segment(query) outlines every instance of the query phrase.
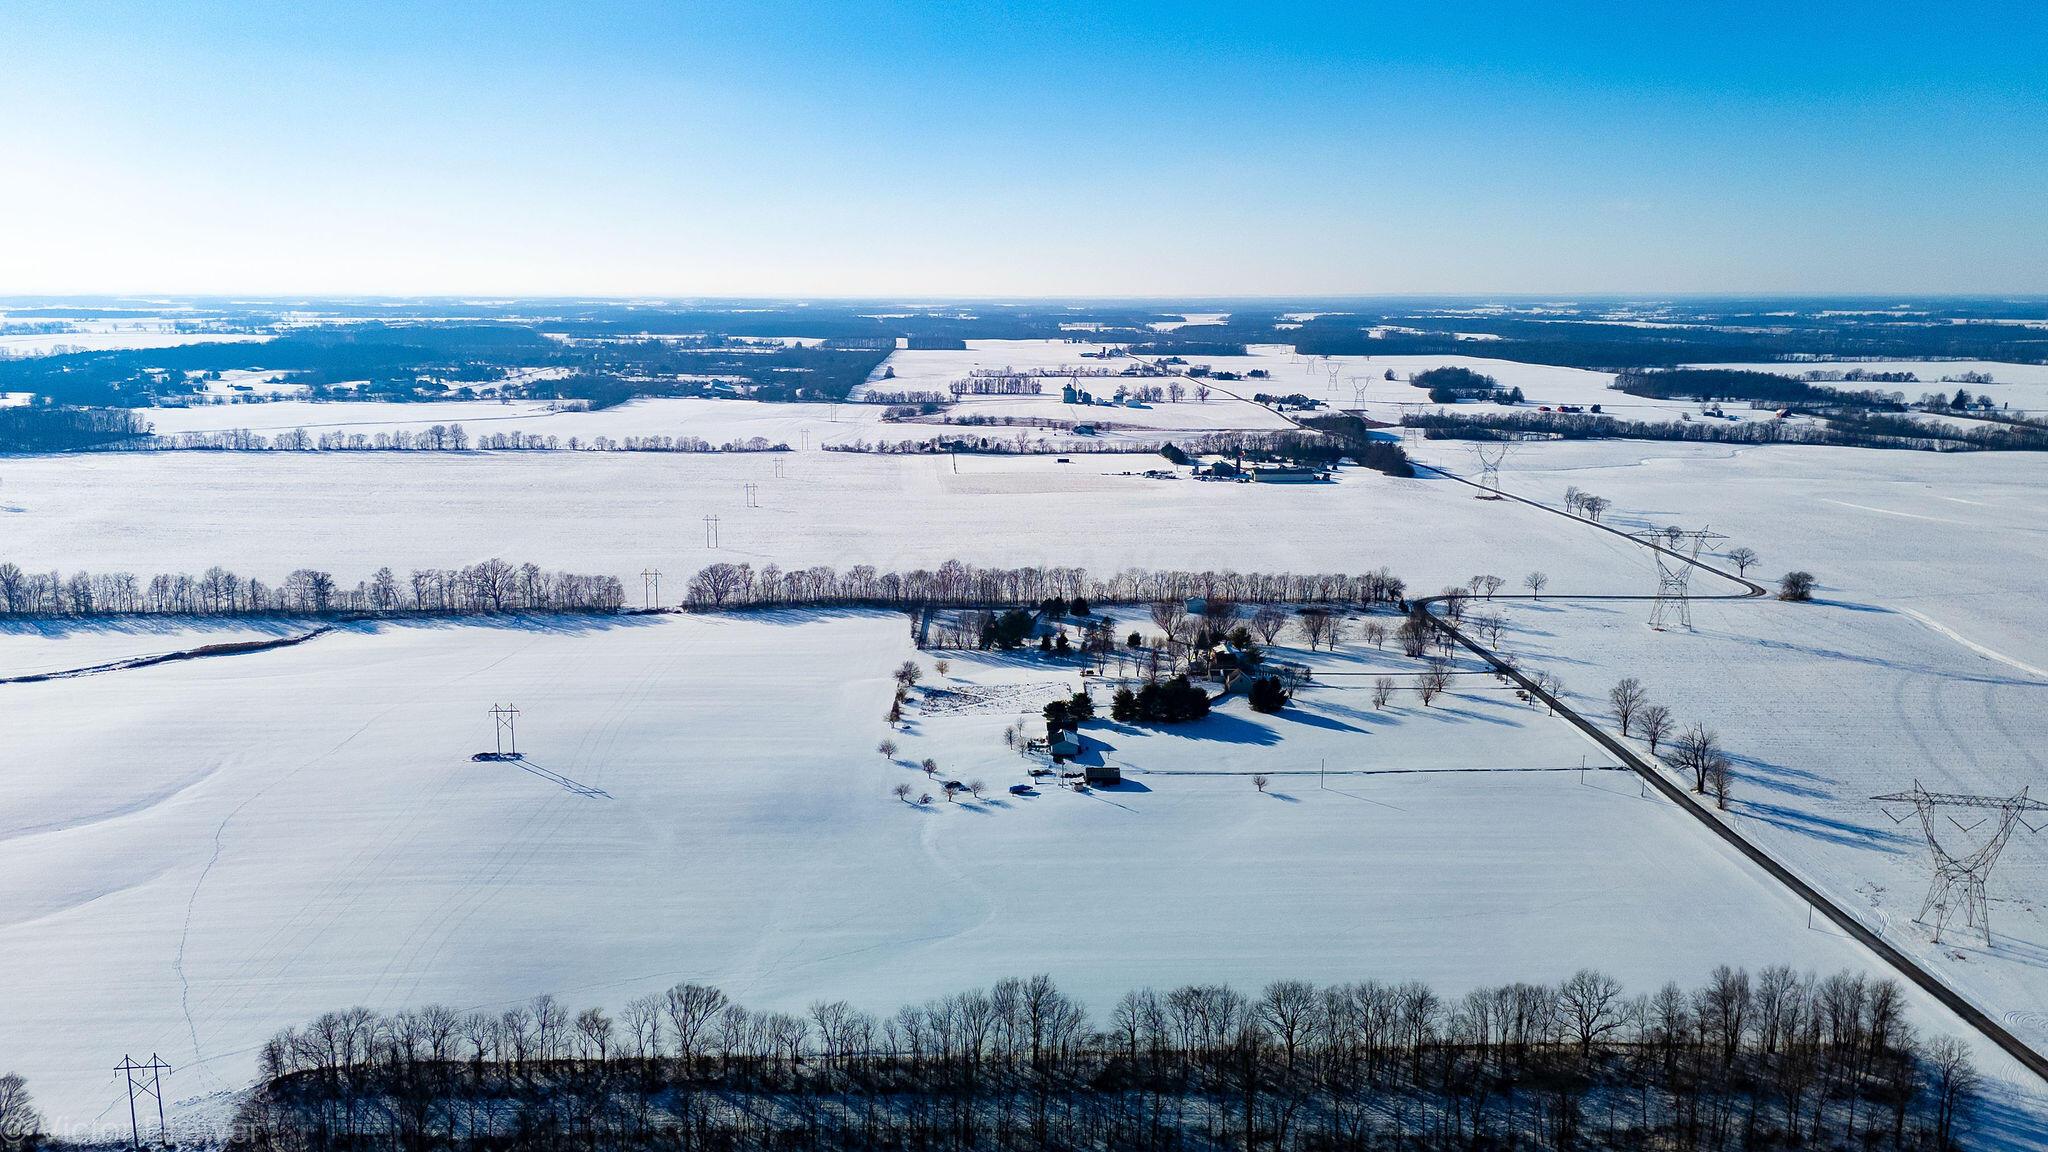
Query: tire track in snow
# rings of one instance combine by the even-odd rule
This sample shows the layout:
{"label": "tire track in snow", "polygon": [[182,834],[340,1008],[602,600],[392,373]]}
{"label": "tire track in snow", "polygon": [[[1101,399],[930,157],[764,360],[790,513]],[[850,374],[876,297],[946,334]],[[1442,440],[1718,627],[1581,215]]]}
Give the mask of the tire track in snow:
{"label": "tire track in snow", "polygon": [[[271,974],[257,979],[272,986],[288,977],[303,956],[361,896],[363,872],[385,865],[406,831],[416,822],[425,807],[414,808],[413,816],[379,846],[365,845],[317,897],[305,901],[259,945],[247,951],[234,969],[222,978],[216,991],[193,1004],[184,963],[196,903],[202,887],[221,854],[227,827],[239,814],[269,791],[333,756],[392,713],[412,703],[412,695],[377,712],[339,743],[284,775],[271,780],[230,811],[216,829],[214,852],[194,885],[173,964],[181,983],[181,1006],[197,1055],[196,1010],[212,1008],[222,997],[247,995],[251,969],[264,964],[281,940],[315,927],[312,921],[352,886],[357,893],[289,957],[276,957],[277,967]],[[453,677],[441,685],[445,687],[495,667],[531,646],[536,640],[491,662],[483,668]]]}
{"label": "tire track in snow", "polygon": [[[191,1006],[191,981],[184,967],[197,901],[211,872],[221,859],[227,828],[240,813],[275,787],[292,779],[314,765],[332,757],[398,706],[394,705],[367,721],[326,752],[304,762],[286,774],[265,784],[233,808],[215,827],[211,855],[197,877],[188,899],[178,944],[171,964],[180,984],[180,1007],[185,1019],[195,1061],[200,1054],[201,1046]],[[233,1090],[208,1068],[206,1075],[223,1090]]]}
{"label": "tire track in snow", "polygon": [[1971,640],[1922,612],[1911,608],[1900,607],[1893,610],[1914,620],[1934,632],[1985,658],[2012,668],[2040,680],[2044,685],[2048,685],[2048,671]]}

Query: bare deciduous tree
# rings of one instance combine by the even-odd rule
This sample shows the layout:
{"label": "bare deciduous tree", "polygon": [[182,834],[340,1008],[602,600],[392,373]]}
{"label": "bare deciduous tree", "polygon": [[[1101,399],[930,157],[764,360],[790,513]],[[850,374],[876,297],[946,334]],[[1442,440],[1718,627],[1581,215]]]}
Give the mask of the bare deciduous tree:
{"label": "bare deciduous tree", "polygon": [[1539,598],[1549,581],[1546,573],[1536,569],[1524,577],[1523,584],[1530,590],[1532,597]]}
{"label": "bare deciduous tree", "polygon": [[1641,708],[1636,718],[1641,736],[1648,743],[1652,756],[1656,755],[1660,744],[1670,732],[1673,721],[1669,708],[1660,704],[1647,704]]}
{"label": "bare deciduous tree", "polygon": [[1440,596],[1444,618],[1454,624],[1459,623],[1463,619],[1469,594],[1462,587],[1452,586],[1446,588]]}
{"label": "bare deciduous tree", "polygon": [[1288,622],[1288,615],[1284,610],[1272,605],[1262,605],[1252,614],[1250,626],[1266,646],[1272,646]]}
{"label": "bare deciduous tree", "polygon": [[1621,736],[1630,736],[1632,723],[1646,700],[1646,693],[1638,678],[1626,677],[1616,684],[1609,692],[1610,703],[1619,725]]}
{"label": "bare deciduous tree", "polygon": [[1498,648],[1505,630],[1505,618],[1500,612],[1492,612],[1474,618],[1474,626],[1486,641],[1489,647]]}
{"label": "bare deciduous tree", "polygon": [[9,1073],[0,1076],[0,1148],[29,1148],[38,1146],[42,1121],[29,1093],[24,1078],[17,1074]]}
{"label": "bare deciduous tree", "polygon": [[1944,1036],[1936,1039],[1929,1046],[1929,1089],[1936,1106],[1935,1149],[1947,1149],[1953,1146],[1953,1132],[1969,1101],[1975,1096],[1981,1078],[1971,1062],[1968,1046],[1957,1038]]}
{"label": "bare deciduous tree", "polygon": [[877,752],[886,758],[893,759],[898,751],[898,745],[892,740],[886,739],[877,744]]}
{"label": "bare deciduous tree", "polygon": [[1694,793],[1705,793],[1716,770],[1725,771],[1725,756],[1720,747],[1716,734],[1705,728],[1703,724],[1696,723],[1679,734],[1672,742],[1668,761],[1675,769],[1692,775]]}
{"label": "bare deciduous tree", "polygon": [[891,793],[896,799],[907,803],[913,790],[909,784],[904,782],[899,782],[891,789]]}
{"label": "bare deciduous tree", "polygon": [[1384,709],[1391,700],[1396,687],[1395,682],[1391,677],[1381,676],[1374,680],[1372,701],[1375,709]]}
{"label": "bare deciduous tree", "polygon": [[1363,623],[1361,633],[1363,639],[1377,650],[1383,650],[1388,636],[1388,630],[1385,624],[1378,620],[1368,618]]}
{"label": "bare deciduous tree", "polygon": [[1269,785],[1270,781],[1269,777],[1264,774],[1256,774],[1252,777],[1252,781],[1255,787],[1259,792],[1264,793]]}
{"label": "bare deciduous tree", "polygon": [[1306,645],[1311,652],[1331,639],[1333,628],[1333,620],[1329,612],[1318,610],[1303,610],[1297,618],[1297,625]]}
{"label": "bare deciduous tree", "polygon": [[1731,780],[1731,765],[1724,754],[1715,758],[1709,768],[1708,777],[1708,787],[1716,802],[1717,808],[1724,811],[1727,809]]}
{"label": "bare deciduous tree", "polygon": [[1593,1044],[1621,1027],[1623,1023],[1621,985],[1613,978],[1590,969],[1581,969],[1559,986],[1556,998],[1558,1009],[1582,1055],[1589,1052]]}
{"label": "bare deciduous tree", "polygon": [[1396,632],[1404,654],[1410,658],[1421,658],[1427,650],[1433,629],[1418,615],[1409,615]]}
{"label": "bare deciduous tree", "polygon": [[1449,662],[1439,658],[1432,658],[1417,679],[1417,691],[1425,707],[1430,706],[1434,698],[1447,689],[1451,679],[1451,674]]}
{"label": "bare deciduous tree", "polygon": [[1753,549],[1742,545],[1726,552],[1726,558],[1738,566],[1738,575],[1746,575],[1747,568],[1757,563],[1761,556]]}

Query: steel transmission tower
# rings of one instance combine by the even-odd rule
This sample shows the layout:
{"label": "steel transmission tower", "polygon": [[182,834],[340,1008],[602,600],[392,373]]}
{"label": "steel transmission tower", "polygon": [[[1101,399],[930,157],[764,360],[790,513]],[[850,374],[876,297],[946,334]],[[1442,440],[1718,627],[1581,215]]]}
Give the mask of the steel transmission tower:
{"label": "steel transmission tower", "polygon": [[[2041,830],[2025,820],[2024,813],[2048,813],[2048,804],[2030,799],[2025,788],[2013,797],[1985,796],[1927,792],[1916,779],[1911,790],[1872,797],[1880,803],[1910,803],[1919,819],[1931,856],[1933,878],[1916,920],[1924,924],[1932,910],[1935,941],[1940,942],[1942,929],[1959,905],[1967,927],[1981,929],[1987,947],[1991,942],[1986,886],[1989,874],[2017,826],[2034,833]],[[1988,824],[1994,826],[1988,835],[1958,852],[1940,839],[1951,834],[1938,823],[1943,818],[1957,831],[1950,844],[1969,845],[1971,835]],[[1960,809],[1988,813],[1967,828],[1945,809]],[[1903,817],[1893,815],[1894,822],[1903,822]]]}
{"label": "steel transmission tower", "polygon": [[1495,445],[1474,444],[1471,449],[1479,461],[1481,471],[1479,499],[1496,500],[1503,499],[1500,486],[1499,469],[1515,448],[1512,443],[1503,442]]}
{"label": "steel transmission tower", "polygon": [[162,1094],[161,1073],[172,1070],[170,1066],[153,1053],[148,1063],[139,1063],[126,1054],[114,1070],[125,1074],[128,1099],[131,1116],[131,1148],[139,1149],[140,1117],[136,1107],[138,1096],[155,1099],[159,1116],[159,1144],[168,1145]]}
{"label": "steel transmission tower", "polygon": [[1689,579],[1697,564],[1697,558],[1708,541],[1727,540],[1726,536],[1706,530],[1689,531],[1668,528],[1633,534],[1650,545],[1657,566],[1659,583],[1649,622],[1653,629],[1662,630],[1674,624],[1687,630],[1692,630],[1689,608]]}
{"label": "steel transmission tower", "polygon": [[494,705],[488,713],[493,716],[496,756],[500,758],[517,759],[519,755],[516,745],[516,717],[520,712],[514,705]]}

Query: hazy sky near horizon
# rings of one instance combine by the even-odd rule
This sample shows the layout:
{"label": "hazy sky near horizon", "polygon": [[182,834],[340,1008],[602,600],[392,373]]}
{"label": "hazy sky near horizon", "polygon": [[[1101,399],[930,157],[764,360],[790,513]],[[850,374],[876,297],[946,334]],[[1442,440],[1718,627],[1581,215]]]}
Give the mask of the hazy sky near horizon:
{"label": "hazy sky near horizon", "polygon": [[440,3],[257,4],[0,1],[0,294],[122,292],[858,295],[1214,295],[1433,292],[2048,292],[2048,5],[1292,3],[1288,4]]}

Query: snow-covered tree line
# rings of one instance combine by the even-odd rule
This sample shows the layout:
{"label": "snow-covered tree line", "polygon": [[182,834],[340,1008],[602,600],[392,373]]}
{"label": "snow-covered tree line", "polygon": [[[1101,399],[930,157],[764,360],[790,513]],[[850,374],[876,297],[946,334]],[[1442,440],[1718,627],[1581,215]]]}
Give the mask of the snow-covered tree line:
{"label": "snow-covered tree line", "polygon": [[1967,1129],[1977,1078],[1961,1041],[1915,1037],[1898,984],[1847,971],[1823,977],[1774,966],[1755,975],[1720,966],[1699,986],[1632,995],[1608,975],[1585,969],[1555,984],[1513,983],[1446,997],[1422,983],[1275,981],[1254,995],[1216,984],[1127,992],[1099,1022],[1046,976],[1011,980],[874,1015],[842,1001],[815,1001],[804,1013],[749,1010],[715,988],[688,984],[628,1002],[617,1017],[595,1008],[574,1012],[548,995],[512,1009],[462,1012],[434,1006],[383,1017],[363,1008],[327,1014],[262,1046],[262,1080],[237,1119],[252,1148],[354,1147],[844,1149],[858,1148],[1419,1149],[1622,1147],[1720,1149],[1798,1146],[1947,1149]]}
{"label": "snow-covered tree line", "polygon": [[615,577],[545,571],[533,563],[517,564],[494,558],[460,569],[414,569],[403,577],[386,567],[351,586],[340,583],[327,571],[309,568],[296,569],[276,584],[214,566],[200,574],[160,573],[144,579],[128,572],[90,573],[29,572],[12,563],[0,562],[0,615],[41,617],[158,614],[225,616],[284,614],[471,614],[525,611],[616,612],[624,605],[623,584]]}
{"label": "snow-covered tree line", "polygon": [[1124,603],[1201,598],[1250,603],[1396,603],[1405,596],[1405,583],[1385,568],[1361,574],[1327,573],[1315,574],[1128,569],[1096,578],[1080,567],[983,568],[954,559],[931,569],[885,572],[866,564],[841,571],[828,566],[784,570],[771,564],[756,571],[750,564],[721,562],[704,567],[689,579],[686,603],[702,609],[782,605],[867,604],[980,607],[1039,605],[1049,600]]}
{"label": "snow-covered tree line", "polygon": [[698,436],[653,434],[621,437],[598,436],[587,438],[525,432],[517,429],[469,435],[459,423],[412,430],[365,432],[331,431],[314,434],[300,427],[268,436],[245,429],[181,432],[122,442],[119,446],[129,450],[174,451],[603,451],[695,453],[744,453],[789,451],[789,445],[758,436],[715,443]]}

